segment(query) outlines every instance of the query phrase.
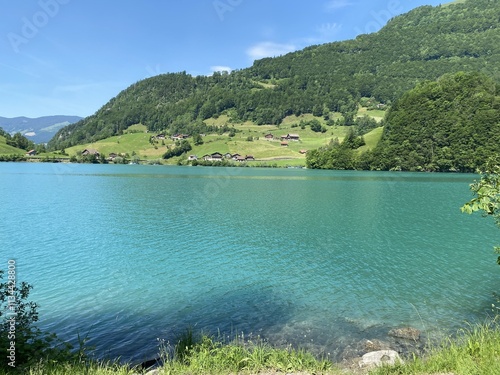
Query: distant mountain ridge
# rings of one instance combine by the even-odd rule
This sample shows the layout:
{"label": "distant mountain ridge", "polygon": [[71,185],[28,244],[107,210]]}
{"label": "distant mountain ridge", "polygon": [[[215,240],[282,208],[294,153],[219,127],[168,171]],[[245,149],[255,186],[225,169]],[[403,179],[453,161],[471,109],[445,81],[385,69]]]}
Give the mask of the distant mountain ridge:
{"label": "distant mountain ridge", "polygon": [[36,143],[47,143],[57,132],[57,131],[66,126],[80,121],[83,118],[78,116],[54,115],[56,116],[45,116],[36,118],[20,117],[8,118],[4,117],[0,117],[0,127],[12,135],[19,132],[26,137]]}

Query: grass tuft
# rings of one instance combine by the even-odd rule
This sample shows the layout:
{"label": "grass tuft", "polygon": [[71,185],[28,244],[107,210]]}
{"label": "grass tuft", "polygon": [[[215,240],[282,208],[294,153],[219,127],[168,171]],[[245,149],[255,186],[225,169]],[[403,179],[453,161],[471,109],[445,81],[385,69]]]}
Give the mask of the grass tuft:
{"label": "grass tuft", "polygon": [[[332,368],[332,364],[326,361],[319,361],[311,354],[304,351],[290,349],[276,349],[261,340],[257,342],[245,342],[236,340],[227,345],[212,336],[202,335],[198,338],[193,334],[192,330],[188,330],[175,345],[175,357],[171,360],[166,360],[159,374],[220,374],[255,373],[266,371],[294,372],[303,371],[310,373],[324,373]],[[168,358],[169,348],[165,348],[162,358]]]}

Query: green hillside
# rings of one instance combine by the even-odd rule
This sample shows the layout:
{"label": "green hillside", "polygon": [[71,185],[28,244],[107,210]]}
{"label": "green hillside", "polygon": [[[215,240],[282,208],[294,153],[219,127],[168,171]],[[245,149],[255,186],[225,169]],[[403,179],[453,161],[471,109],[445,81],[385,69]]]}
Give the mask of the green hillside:
{"label": "green hillside", "polygon": [[9,145],[6,143],[6,139],[4,136],[0,136],[0,155],[23,155],[27,152],[26,151]]}
{"label": "green hillside", "polygon": [[307,154],[307,164],[310,168],[339,169],[361,169],[450,172],[475,172],[477,168],[482,168],[490,157],[500,154],[500,85],[487,75],[477,72],[460,72],[453,74],[448,74],[435,81],[424,82],[406,93],[390,108],[385,118],[383,132],[380,127],[364,136],[365,146],[359,147],[353,138],[348,137],[342,142],[330,144]]}
{"label": "green hillside", "polygon": [[487,76],[480,73],[458,73],[446,75],[435,81],[422,83],[399,99],[389,111],[386,120],[386,125],[382,139],[375,149],[373,155],[369,156],[371,168],[380,169],[475,172],[476,168],[481,168],[489,157],[500,153],[500,86]]}
{"label": "green hillside", "polygon": [[[481,71],[496,79],[500,79],[500,2],[491,0],[470,0],[445,6],[422,6],[406,14],[394,18],[378,33],[359,36],[353,40],[314,46],[276,58],[266,58],[255,62],[252,67],[227,74],[217,73],[209,77],[202,76],[192,77],[184,72],[160,75],[135,83],[112,99],[93,115],[59,131],[49,144],[49,149],[60,149],[94,142],[113,136],[120,136],[129,126],[140,123],[152,132],[166,131],[169,135],[179,132],[190,134],[227,132],[231,126],[251,122],[257,125],[282,126],[290,116],[310,114],[330,120],[339,125],[353,125],[361,98],[371,98],[374,106],[380,103],[390,104],[421,81],[435,80],[446,73],[462,71]],[[213,121],[225,115],[228,120],[225,128]],[[340,113],[336,118],[332,113]]]}
{"label": "green hillside", "polygon": [[[187,139],[194,148],[188,153],[200,157],[217,152],[224,153],[239,154],[243,156],[252,155],[256,160],[249,163],[283,166],[290,165],[305,165],[305,151],[325,146],[334,139],[343,140],[351,128],[344,126],[327,126],[324,119],[307,114],[297,117],[293,115],[286,118],[281,126],[271,125],[256,125],[252,122],[248,122],[231,126],[234,134],[229,132],[204,134],[202,138],[203,144],[195,146],[192,137]],[[157,133],[149,133],[145,125],[134,125],[126,129],[121,136],[114,136],[95,142],[69,147],[65,151],[68,155],[77,157],[86,149],[95,149],[106,158],[112,153],[123,156],[129,160],[137,158],[143,161],[158,162],[176,164],[180,161],[186,161],[186,155],[165,160],[161,160],[164,153],[170,148],[175,147],[175,142],[168,137],[164,140],[155,140],[152,144],[149,139]],[[380,137],[382,127],[380,127],[365,135],[367,142],[365,149],[374,149]],[[312,131],[308,125],[302,129],[299,124],[317,119],[326,129],[325,133]],[[223,127],[228,120],[227,116],[223,115],[216,119],[205,120],[209,126]],[[288,141],[286,146],[282,144],[280,136],[290,134],[299,134],[300,141]],[[268,140],[264,137],[268,134],[273,134],[274,139]],[[377,118],[377,112],[373,116]]]}

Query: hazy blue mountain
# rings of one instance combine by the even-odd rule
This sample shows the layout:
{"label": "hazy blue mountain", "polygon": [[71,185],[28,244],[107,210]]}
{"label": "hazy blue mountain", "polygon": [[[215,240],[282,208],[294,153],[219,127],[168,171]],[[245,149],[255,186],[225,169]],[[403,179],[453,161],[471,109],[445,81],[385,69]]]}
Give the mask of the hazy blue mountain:
{"label": "hazy blue mountain", "polygon": [[66,126],[80,121],[83,118],[76,116],[55,115],[57,116],[47,116],[36,118],[20,117],[10,118],[0,117],[0,127],[10,134],[14,134],[19,132],[35,143],[46,143],[56,134],[58,130]]}

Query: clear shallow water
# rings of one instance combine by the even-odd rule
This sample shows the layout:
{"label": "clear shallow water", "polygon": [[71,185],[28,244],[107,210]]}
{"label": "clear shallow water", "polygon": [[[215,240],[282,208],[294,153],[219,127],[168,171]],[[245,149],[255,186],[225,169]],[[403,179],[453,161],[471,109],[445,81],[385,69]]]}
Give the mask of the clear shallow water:
{"label": "clear shallow water", "polygon": [[214,333],[259,335],[280,346],[290,343],[339,359],[344,349],[363,339],[385,338],[391,328],[409,325],[424,330],[430,337],[463,326],[464,322],[484,319],[488,314],[493,292],[500,290],[498,272],[492,247],[500,241],[499,232],[489,220],[460,213],[459,207],[471,197],[468,186],[476,175],[413,174],[409,173],[321,171],[286,169],[210,168],[182,167],[0,163],[1,225],[0,229],[2,269],[6,269],[8,258],[17,260],[18,279],[34,284],[33,299],[40,304],[41,326],[67,339],[88,335],[100,355],[121,356],[124,360],[137,361],[153,358],[157,352],[157,337],[169,341],[189,325]]}

